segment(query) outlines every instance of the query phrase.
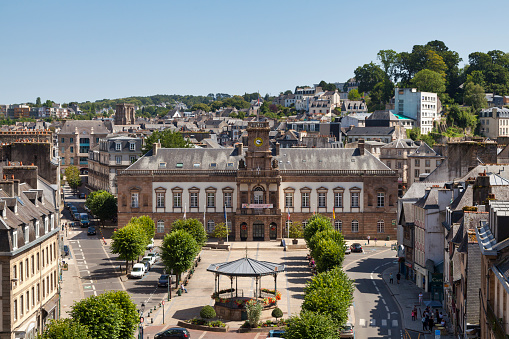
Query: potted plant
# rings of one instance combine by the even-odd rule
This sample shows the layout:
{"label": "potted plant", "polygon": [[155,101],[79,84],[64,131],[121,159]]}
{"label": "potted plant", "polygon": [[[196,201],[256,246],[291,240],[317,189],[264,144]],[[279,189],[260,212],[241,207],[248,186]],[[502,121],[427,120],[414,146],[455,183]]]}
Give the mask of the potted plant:
{"label": "potted plant", "polygon": [[222,245],[223,243],[224,245],[224,238],[226,238],[228,234],[228,229],[225,223],[220,223],[216,224],[212,233],[211,232],[211,236],[217,238],[218,240],[218,244]]}
{"label": "potted plant", "polygon": [[298,238],[302,238],[303,235],[302,226],[300,223],[292,223],[289,230],[289,237],[292,238],[293,238],[292,243],[293,245],[298,244]]}

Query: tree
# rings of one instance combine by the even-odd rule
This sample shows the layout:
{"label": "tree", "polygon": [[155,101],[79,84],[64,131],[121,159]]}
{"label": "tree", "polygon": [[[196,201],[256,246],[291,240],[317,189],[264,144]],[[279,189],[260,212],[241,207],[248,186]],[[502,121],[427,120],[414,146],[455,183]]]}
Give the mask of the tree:
{"label": "tree", "polygon": [[289,237],[295,239],[302,238],[303,234],[302,224],[295,222],[290,225],[289,233]]}
{"label": "tree", "polygon": [[167,271],[173,270],[177,277],[176,282],[176,287],[177,289],[180,280],[181,274],[193,266],[193,261],[199,250],[198,245],[193,236],[184,230],[177,230],[168,234],[164,237],[161,249],[161,257]]}
{"label": "tree", "polygon": [[421,132],[420,128],[419,127],[415,127],[409,130],[407,129],[406,131],[407,137],[415,141],[416,140],[420,140]]}
{"label": "tree", "polygon": [[344,259],[345,251],[345,244],[343,235],[339,231],[332,229],[326,229],[318,232],[313,236],[309,242],[309,246],[312,255],[315,260],[317,267],[317,271],[322,272],[341,265]]}
{"label": "tree", "polygon": [[139,320],[139,316],[136,305],[132,300],[129,294],[125,291],[109,291],[100,295],[108,302],[112,302],[120,309],[121,313],[121,324],[120,329],[119,338],[134,338],[133,335],[137,327]]}
{"label": "tree", "polygon": [[391,81],[396,81],[397,68],[400,61],[400,54],[395,51],[390,49],[388,50],[381,50],[377,53],[377,57],[380,61],[382,65],[383,69],[387,76]]}
{"label": "tree", "polygon": [[332,83],[328,83],[323,80],[318,84],[318,87],[321,87],[323,91],[335,91],[336,89],[336,85]]}
{"label": "tree", "polygon": [[352,89],[348,94],[348,100],[359,100],[361,99],[361,95],[360,95],[358,90],[356,89]]}
{"label": "tree", "polygon": [[37,97],[36,102],[36,107],[41,107],[41,98],[39,97]]}
{"label": "tree", "polygon": [[279,320],[277,319],[283,317],[283,313],[281,309],[277,307],[275,308],[274,308],[271,314],[272,317],[276,318],[276,322]]}
{"label": "tree", "polygon": [[217,224],[216,224],[212,233],[211,234],[212,237],[218,238],[219,241],[221,241],[228,236],[228,228],[225,223],[219,223]]}
{"label": "tree", "polygon": [[146,245],[145,242],[145,236],[143,235],[139,226],[130,224],[127,225],[119,229],[113,233],[112,238],[111,249],[111,253],[118,254],[120,260],[126,260],[126,275],[128,272],[128,262],[133,261],[139,257],[144,251]]}
{"label": "tree", "polygon": [[79,186],[81,186],[82,183],[79,170],[76,166],[70,165],[72,166],[68,166],[65,170],[65,176],[68,184],[72,189],[76,191]]}
{"label": "tree", "polygon": [[160,142],[162,148],[189,148],[193,147],[192,143],[188,140],[185,140],[180,132],[174,132],[169,129],[166,129],[161,131],[154,131],[150,136],[145,139],[143,150],[143,154],[147,153],[147,152],[153,148],[153,143]]}
{"label": "tree", "polygon": [[372,62],[361,67],[359,67],[354,71],[356,80],[359,81],[359,85],[358,90],[360,92],[370,92],[375,86],[377,84],[386,80],[387,76],[381,68],[377,65]]}
{"label": "tree", "polygon": [[155,236],[156,231],[154,222],[150,217],[145,215],[145,216],[136,217],[132,217],[129,223],[130,224],[140,227],[142,235],[143,235],[145,240],[144,242],[144,246],[150,244],[152,240]]}
{"label": "tree", "polygon": [[302,306],[302,310],[325,314],[329,315],[339,326],[343,326],[348,319],[348,314],[353,298],[353,284],[344,271],[339,266],[329,271],[319,273],[313,277],[311,281],[307,283],[304,290],[305,296]]}
{"label": "tree", "polygon": [[207,239],[207,235],[205,231],[202,223],[197,219],[190,218],[188,219],[179,219],[174,222],[171,227],[171,232],[179,230],[183,230],[192,235],[196,242],[199,247],[202,247],[205,243]]}
{"label": "tree", "polygon": [[44,332],[37,338],[42,339],[64,339],[68,338],[81,339],[92,339],[88,332],[88,328],[73,319],[67,318],[68,319],[51,320],[49,324],[45,327]]}
{"label": "tree", "polygon": [[101,296],[91,296],[85,299],[75,302],[70,313],[73,319],[88,328],[90,337],[97,339],[121,339],[120,335],[122,328],[122,312],[118,306],[113,302],[108,300],[100,295]]}
{"label": "tree", "polygon": [[299,316],[292,317],[285,329],[285,339],[300,339],[304,338],[309,339],[334,339],[338,338],[338,327],[334,321],[329,315],[316,313],[312,312],[302,311]]}
{"label": "tree", "polygon": [[205,305],[200,311],[200,317],[204,319],[211,319],[216,317],[216,313],[214,308],[212,306],[208,305]]}
{"label": "tree", "polygon": [[485,92],[482,86],[478,84],[474,84],[473,82],[466,82],[464,89],[464,104],[472,107],[476,111],[483,108],[487,107],[487,102]]}
{"label": "tree", "polygon": [[45,107],[53,107],[51,106],[55,103],[53,101],[48,99],[43,105]]}
{"label": "tree", "polygon": [[198,103],[192,106],[191,111],[195,111],[200,110],[207,112],[210,112],[210,106],[206,105],[208,104],[200,103]]}
{"label": "tree", "polygon": [[416,87],[421,91],[426,92],[437,93],[439,94],[444,92],[446,88],[445,85],[445,81],[442,75],[434,71],[427,69],[425,69],[418,72],[412,80],[412,84]]}
{"label": "tree", "polygon": [[85,204],[90,210],[92,214],[100,219],[103,226],[106,220],[110,220],[117,216],[117,201],[116,197],[112,194],[108,192],[103,190],[98,190],[90,193],[87,198]]}
{"label": "tree", "polygon": [[308,223],[304,229],[304,237],[305,241],[309,244],[310,240],[317,232],[329,229],[333,229],[332,223],[331,223],[330,219],[320,214],[316,214],[308,219]]}

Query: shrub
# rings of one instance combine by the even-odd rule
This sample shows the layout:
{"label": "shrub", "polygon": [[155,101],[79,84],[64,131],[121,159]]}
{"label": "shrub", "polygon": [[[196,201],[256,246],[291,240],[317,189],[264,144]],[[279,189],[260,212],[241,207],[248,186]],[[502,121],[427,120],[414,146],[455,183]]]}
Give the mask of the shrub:
{"label": "shrub", "polygon": [[247,312],[248,321],[251,327],[255,327],[258,325],[263,307],[261,303],[260,303],[256,300],[250,300],[246,303],[245,307]]}
{"label": "shrub", "polygon": [[206,319],[211,319],[216,317],[216,313],[213,307],[208,305],[202,308],[200,312],[200,317]]}
{"label": "shrub", "polygon": [[208,323],[208,326],[213,327],[225,327],[226,325],[226,324],[219,320],[215,320],[217,321],[212,321]]}
{"label": "shrub", "polygon": [[292,223],[289,230],[289,237],[294,239],[301,238],[302,238],[303,235],[302,226],[300,223]]}
{"label": "shrub", "polygon": [[275,319],[276,317],[276,321],[277,323],[277,319],[282,317],[283,315],[283,313],[281,309],[277,307],[275,308],[274,308],[271,314]]}

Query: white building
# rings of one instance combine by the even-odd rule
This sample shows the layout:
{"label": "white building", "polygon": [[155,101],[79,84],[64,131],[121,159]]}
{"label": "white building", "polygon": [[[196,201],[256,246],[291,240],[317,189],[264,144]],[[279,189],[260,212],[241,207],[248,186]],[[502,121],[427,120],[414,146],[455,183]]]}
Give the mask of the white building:
{"label": "white building", "polygon": [[415,88],[395,88],[395,114],[403,115],[412,119],[416,120],[416,127],[420,128],[422,134],[427,134],[433,130],[433,122],[440,119],[440,113],[441,105],[436,93],[424,92],[420,92]]}

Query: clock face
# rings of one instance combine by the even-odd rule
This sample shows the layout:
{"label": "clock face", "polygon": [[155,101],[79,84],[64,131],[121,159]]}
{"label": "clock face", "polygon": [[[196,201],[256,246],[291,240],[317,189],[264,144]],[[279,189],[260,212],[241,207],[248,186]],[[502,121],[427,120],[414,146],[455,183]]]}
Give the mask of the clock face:
{"label": "clock face", "polygon": [[262,146],[263,142],[262,138],[258,138],[260,137],[256,138],[255,138],[254,142],[255,146],[260,147],[258,146]]}

